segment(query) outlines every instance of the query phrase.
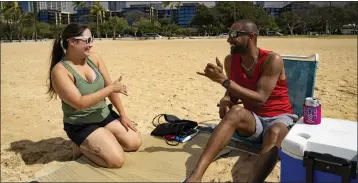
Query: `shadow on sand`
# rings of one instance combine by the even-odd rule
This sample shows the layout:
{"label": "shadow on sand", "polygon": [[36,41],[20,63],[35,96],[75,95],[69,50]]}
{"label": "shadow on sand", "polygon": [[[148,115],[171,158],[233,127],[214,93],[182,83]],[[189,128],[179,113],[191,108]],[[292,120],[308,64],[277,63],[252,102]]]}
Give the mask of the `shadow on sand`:
{"label": "shadow on sand", "polygon": [[66,140],[60,137],[46,139],[36,142],[29,140],[23,140],[12,142],[9,149],[5,150],[10,151],[17,153],[20,153],[22,159],[26,165],[41,164],[46,164],[55,161],[63,162],[72,160],[72,148],[70,140]]}

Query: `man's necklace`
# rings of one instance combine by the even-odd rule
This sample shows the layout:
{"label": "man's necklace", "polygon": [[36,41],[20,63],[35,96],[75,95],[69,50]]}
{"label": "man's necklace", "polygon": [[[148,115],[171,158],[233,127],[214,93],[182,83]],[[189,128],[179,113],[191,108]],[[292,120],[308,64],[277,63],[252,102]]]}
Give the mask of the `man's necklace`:
{"label": "man's necklace", "polygon": [[257,58],[256,58],[250,67],[251,68],[247,68],[243,63],[242,61],[241,64],[244,68],[244,69],[249,70],[253,69],[252,68],[255,64],[256,62],[257,64]]}
{"label": "man's necklace", "polygon": [[260,55],[260,51],[259,50],[258,55],[255,59],[251,66],[249,67],[251,68],[247,68],[243,63],[242,58],[241,59],[241,64],[243,68],[247,70],[247,71],[252,69],[255,64],[256,62],[257,64],[257,61]]}

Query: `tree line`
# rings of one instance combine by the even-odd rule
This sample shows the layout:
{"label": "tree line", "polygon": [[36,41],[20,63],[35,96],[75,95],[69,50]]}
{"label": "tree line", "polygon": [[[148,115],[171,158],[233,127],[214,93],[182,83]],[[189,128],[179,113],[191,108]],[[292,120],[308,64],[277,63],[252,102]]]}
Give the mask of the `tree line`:
{"label": "tree line", "polygon": [[[90,8],[90,13],[80,17],[80,21],[86,20],[86,24],[91,30],[94,36],[100,39],[103,37],[116,39],[120,35],[132,35],[136,37],[148,33],[157,33],[168,37],[177,36],[210,35],[212,36],[228,32],[229,28],[234,21],[241,19],[249,19],[253,21],[257,24],[260,34],[264,36],[267,31],[275,31],[293,35],[296,34],[305,34],[312,32],[339,34],[343,25],[350,24],[358,25],[358,2],[350,2],[343,7],[335,6],[325,6],[321,7],[304,2],[294,2],[297,11],[293,11],[284,8],[278,17],[274,17],[265,11],[262,7],[255,5],[250,2],[219,2],[213,7],[208,7],[201,4],[196,7],[196,14],[191,21],[189,27],[183,28],[179,27],[176,23],[178,16],[171,14],[169,18],[160,18],[155,14],[138,11],[130,11],[119,16],[105,10],[99,2],[94,2]],[[32,12],[24,13],[17,1],[14,2],[3,2],[3,7],[0,13],[0,39],[13,41],[11,40],[15,39],[19,41],[29,39],[36,40],[39,38],[53,38],[60,35],[66,25],[54,25],[37,21],[38,12]],[[163,2],[163,7],[180,8],[181,2]],[[73,2],[75,12],[79,12],[84,10],[84,2]]]}
{"label": "tree line", "polygon": [[283,8],[279,16],[278,17],[274,17],[267,13],[264,9],[249,2],[219,2],[216,6],[209,8],[203,5],[199,5],[197,8],[197,12],[191,23],[199,28],[203,32],[207,32],[212,35],[221,32],[227,31],[227,28],[230,27],[233,22],[240,19],[249,19],[254,21],[257,25],[261,35],[268,31],[277,31],[292,35],[297,34],[307,34],[308,31],[315,32],[325,33],[326,29],[330,29],[330,34],[340,34],[340,30],[343,25],[350,24],[358,25],[358,2],[350,2],[343,7],[335,6],[324,6],[320,7],[306,2],[294,2],[290,5],[295,6],[295,11]]}

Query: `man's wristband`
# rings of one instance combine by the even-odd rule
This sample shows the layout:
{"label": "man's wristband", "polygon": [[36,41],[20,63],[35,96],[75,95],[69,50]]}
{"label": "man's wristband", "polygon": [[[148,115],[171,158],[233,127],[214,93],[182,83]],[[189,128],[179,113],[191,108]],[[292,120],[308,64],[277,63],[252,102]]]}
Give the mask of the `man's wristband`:
{"label": "man's wristband", "polygon": [[230,79],[228,79],[224,80],[224,82],[222,84],[222,86],[226,88],[227,90],[228,88],[229,87],[231,82],[230,83]]}

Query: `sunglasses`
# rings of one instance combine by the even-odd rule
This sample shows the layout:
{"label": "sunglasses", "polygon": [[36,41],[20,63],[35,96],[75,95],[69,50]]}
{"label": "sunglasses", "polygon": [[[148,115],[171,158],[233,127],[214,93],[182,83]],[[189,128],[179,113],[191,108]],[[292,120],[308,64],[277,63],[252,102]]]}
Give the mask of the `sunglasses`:
{"label": "sunglasses", "polygon": [[86,42],[86,44],[88,44],[93,43],[94,39],[93,37],[85,37],[80,36],[76,37],[68,38],[71,39],[82,40]]}
{"label": "sunglasses", "polygon": [[[241,37],[239,36],[249,35],[253,33],[251,32],[237,31],[234,30],[229,32],[229,37],[234,38]],[[255,36],[257,35],[255,34],[254,34]]]}

